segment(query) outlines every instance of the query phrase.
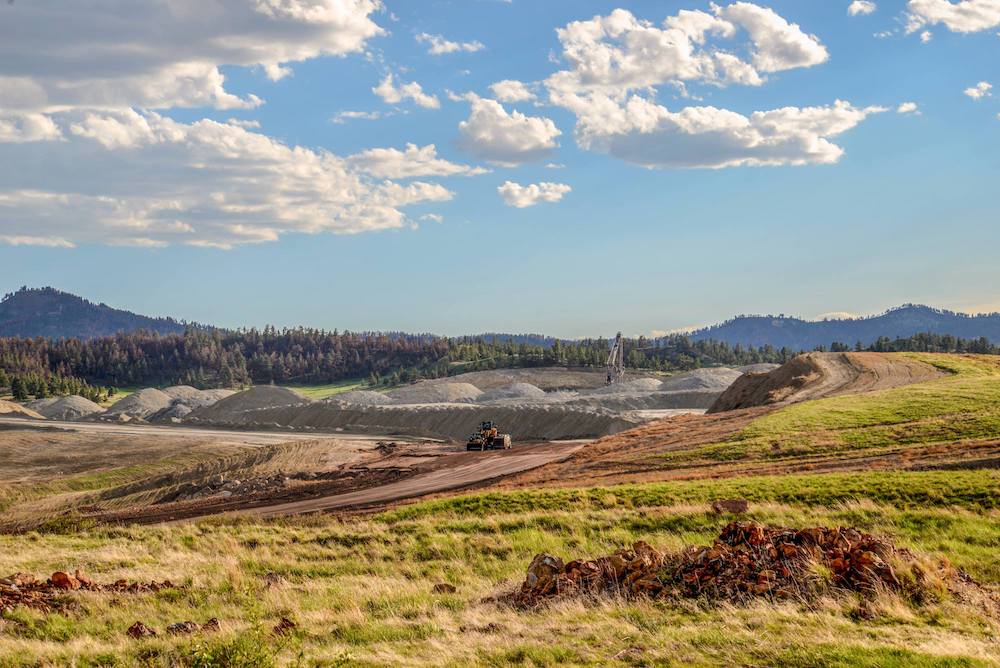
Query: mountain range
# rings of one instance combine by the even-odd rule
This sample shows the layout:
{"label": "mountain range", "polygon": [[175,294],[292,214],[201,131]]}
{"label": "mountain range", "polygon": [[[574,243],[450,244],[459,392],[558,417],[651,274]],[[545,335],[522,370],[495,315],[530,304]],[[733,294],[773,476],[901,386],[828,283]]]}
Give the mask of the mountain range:
{"label": "mountain range", "polygon": [[943,310],[921,305],[907,304],[875,316],[860,318],[810,321],[788,316],[739,316],[720,324],[689,333],[691,340],[718,340],[732,345],[785,347],[795,350],[808,350],[838,342],[853,346],[857,341],[866,347],[881,337],[892,339],[909,337],[921,333],[950,335],[966,339],[986,338],[995,343],[1000,341],[1000,313],[973,315]]}
{"label": "mountain range", "polygon": [[[811,321],[784,315],[741,315],[720,324],[690,332],[688,336],[693,340],[718,340],[732,345],[785,347],[794,350],[808,350],[838,342],[853,346],[857,341],[867,348],[880,337],[903,338],[922,333],[949,335],[967,339],[986,338],[995,343],[1000,342],[1000,313],[973,315],[932,308],[928,306],[907,304],[878,315],[864,318]],[[23,288],[5,296],[0,303],[0,337],[93,338],[141,330],[161,334],[182,333],[190,324],[170,318],[150,317],[92,302],[78,296],[50,288]],[[550,347],[557,339],[539,334],[488,333],[482,338]]]}

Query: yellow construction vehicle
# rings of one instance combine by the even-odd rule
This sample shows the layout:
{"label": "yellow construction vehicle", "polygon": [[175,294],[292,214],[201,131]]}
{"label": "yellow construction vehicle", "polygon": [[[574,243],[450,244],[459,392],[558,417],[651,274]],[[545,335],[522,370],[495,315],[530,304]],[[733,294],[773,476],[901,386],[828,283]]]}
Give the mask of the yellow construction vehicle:
{"label": "yellow construction vehicle", "polygon": [[511,437],[509,434],[500,434],[497,424],[491,421],[483,421],[480,426],[479,430],[471,435],[467,442],[467,451],[482,451],[504,449],[502,450],[510,449],[512,444]]}

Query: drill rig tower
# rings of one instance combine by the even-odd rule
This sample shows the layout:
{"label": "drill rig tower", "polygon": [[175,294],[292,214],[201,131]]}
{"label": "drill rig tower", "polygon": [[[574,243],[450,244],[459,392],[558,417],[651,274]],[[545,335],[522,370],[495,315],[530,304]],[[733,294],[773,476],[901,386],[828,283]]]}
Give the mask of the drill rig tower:
{"label": "drill rig tower", "polygon": [[613,346],[607,359],[606,366],[607,375],[606,380],[607,385],[611,385],[619,382],[623,379],[625,371],[624,362],[624,350],[622,333],[618,332]]}

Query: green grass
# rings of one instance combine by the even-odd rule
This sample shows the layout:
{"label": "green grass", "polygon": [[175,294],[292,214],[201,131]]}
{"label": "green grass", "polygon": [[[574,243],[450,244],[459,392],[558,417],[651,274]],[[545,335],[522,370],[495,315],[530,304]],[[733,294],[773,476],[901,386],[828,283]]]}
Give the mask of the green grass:
{"label": "green grass", "polygon": [[318,385],[284,385],[289,389],[291,389],[313,400],[322,400],[346,392],[366,388],[367,384],[364,380],[357,379],[340,381],[335,383]]}
{"label": "green grass", "polygon": [[[641,539],[666,549],[708,543],[731,518],[710,513],[707,500],[744,492],[753,497],[751,517],[764,522],[797,526],[846,524],[891,537],[907,548],[944,556],[991,587],[1000,587],[998,477],[994,471],[954,474],[925,473],[773,478],[742,487],[730,480],[592,489],[477,494],[423,503],[365,518],[312,517],[269,522],[211,520],[195,525],[86,529],[77,533],[0,536],[0,574],[22,570],[42,574],[81,567],[98,580],[168,578],[187,586],[186,590],[117,597],[115,606],[100,594],[76,594],[80,606],[66,616],[14,611],[0,627],[0,666],[58,665],[305,666],[365,665],[490,666],[625,665],[950,666],[999,665],[998,624],[976,608],[950,601],[917,606],[884,596],[874,603],[875,620],[858,620],[858,600],[849,596],[808,605],[713,606],[695,602],[567,601],[537,612],[518,612],[482,600],[517,585],[532,555],[545,551],[567,558],[599,556]],[[221,633],[187,638],[162,635],[166,624],[189,619],[199,623],[218,616],[223,626]],[[138,618],[162,632],[155,640],[131,641],[122,632]],[[282,615],[299,625],[289,637],[275,638],[268,632]],[[432,594],[436,582],[455,584],[455,594]],[[283,584],[267,587],[264,574],[280,574]]]}

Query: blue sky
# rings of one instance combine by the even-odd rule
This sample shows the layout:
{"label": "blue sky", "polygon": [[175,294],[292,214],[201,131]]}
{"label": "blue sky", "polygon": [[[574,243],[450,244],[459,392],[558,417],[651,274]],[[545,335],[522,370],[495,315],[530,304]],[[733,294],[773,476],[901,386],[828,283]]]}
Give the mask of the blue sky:
{"label": "blue sky", "polygon": [[[714,322],[738,313],[870,313],[908,301],[968,311],[1000,309],[999,226],[996,198],[1000,137],[1000,0],[906,0],[732,3],[666,2],[275,0],[53,2],[19,0],[0,11],[0,167],[0,290],[48,284],[129,309],[230,326],[266,324],[440,332],[534,331],[566,336],[664,331]],[[516,99],[500,81],[521,82],[531,99]]]}

